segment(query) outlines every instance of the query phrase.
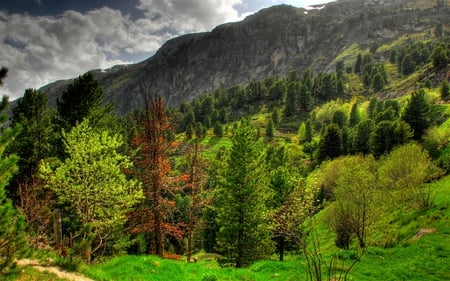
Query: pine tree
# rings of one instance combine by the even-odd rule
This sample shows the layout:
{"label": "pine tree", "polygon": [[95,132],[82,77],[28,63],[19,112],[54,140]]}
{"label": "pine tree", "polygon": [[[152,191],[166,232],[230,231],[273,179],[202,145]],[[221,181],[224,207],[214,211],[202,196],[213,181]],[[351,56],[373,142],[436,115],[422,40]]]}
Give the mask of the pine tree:
{"label": "pine tree", "polygon": [[442,100],[446,101],[450,100],[450,88],[449,84],[447,80],[443,80],[441,85],[440,94]]}
{"label": "pine tree", "polygon": [[[5,155],[5,149],[6,147],[18,133],[18,129],[7,128],[9,129],[3,129],[0,133],[0,220],[0,274],[8,271],[13,264],[15,259],[21,258],[26,252],[27,247],[24,232],[25,225],[23,217],[19,215],[13,206],[11,200],[6,195],[5,187],[8,183],[10,179],[17,170],[17,164],[18,158],[14,155]],[[5,95],[0,103],[0,122],[4,122],[7,116],[3,114],[8,105],[8,99]],[[0,70],[0,85],[3,85],[3,78],[5,78],[8,70],[4,66]]]}
{"label": "pine tree", "polygon": [[[163,257],[164,249],[163,245],[165,234],[179,239],[180,231],[178,227],[170,223],[164,215],[164,209],[168,209],[170,202],[164,195],[171,194],[171,189],[170,180],[168,174],[171,169],[169,161],[168,154],[174,143],[167,138],[173,130],[173,128],[170,118],[165,110],[163,101],[161,96],[157,95],[146,98],[144,115],[139,120],[140,126],[139,131],[133,140],[133,144],[140,149],[140,157],[134,161],[137,168],[137,175],[142,180],[145,199],[145,205],[136,213],[131,215],[134,225],[134,232],[150,234],[151,239],[149,252]],[[198,137],[203,132],[195,132]],[[200,125],[196,127],[200,131],[202,126]]]}
{"label": "pine tree", "polygon": [[349,126],[352,127],[356,126],[361,120],[361,115],[360,115],[358,103],[354,103],[351,110],[349,120]]}
{"label": "pine tree", "polygon": [[358,54],[357,57],[354,68],[354,73],[359,73],[361,72],[362,62],[362,58],[361,54]]}
{"label": "pine tree", "polygon": [[250,125],[248,120],[241,120],[239,126],[234,132],[231,149],[225,166],[220,172],[221,186],[217,193],[218,198],[216,198],[217,220],[220,230],[217,236],[217,250],[222,256],[220,260],[220,264],[233,264],[238,268],[247,266],[257,260],[265,257],[273,252],[273,244],[270,238],[270,220],[266,205],[269,193],[268,182],[261,152],[261,143],[256,140],[256,130]]}
{"label": "pine tree", "polygon": [[430,125],[430,106],[425,96],[425,92],[424,89],[413,92],[403,113],[402,119],[409,124],[414,133],[413,137],[415,140],[419,140],[428,128]]}
{"label": "pine tree", "polygon": [[266,132],[266,136],[269,137],[273,137],[274,135],[274,123],[272,119],[269,119],[268,124],[267,122]]}
{"label": "pine tree", "polygon": [[343,148],[341,130],[337,124],[332,123],[326,127],[326,131],[319,144],[318,153],[318,160],[323,161],[327,159],[332,159],[342,155]]}
{"label": "pine tree", "polygon": [[21,126],[22,130],[15,139],[16,140],[7,147],[7,152],[16,154],[19,158],[18,164],[19,168],[18,173],[13,178],[8,187],[10,197],[14,199],[15,206],[19,204],[19,196],[18,191],[21,184],[29,184],[33,185],[33,181],[35,180],[39,162],[52,154],[52,141],[55,137],[53,129],[52,120],[54,116],[54,110],[47,110],[47,97],[44,93],[31,89],[27,89],[23,97],[17,100],[17,104],[12,110],[11,127]]}

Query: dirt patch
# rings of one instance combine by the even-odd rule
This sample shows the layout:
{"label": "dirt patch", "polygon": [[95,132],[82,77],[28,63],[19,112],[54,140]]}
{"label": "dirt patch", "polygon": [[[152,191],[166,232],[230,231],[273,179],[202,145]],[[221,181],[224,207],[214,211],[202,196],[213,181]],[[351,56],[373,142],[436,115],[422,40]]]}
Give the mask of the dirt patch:
{"label": "dirt patch", "polygon": [[411,239],[411,241],[415,241],[429,234],[436,232],[436,228],[423,228],[425,229],[420,229]]}
{"label": "dirt patch", "polygon": [[46,266],[40,265],[38,261],[37,260],[23,259],[16,262],[18,266],[30,266],[37,270],[37,271],[44,272],[48,272],[55,275],[59,278],[71,281],[94,281],[94,280],[83,276],[76,273],[66,271],[66,270],[60,267],[52,265]]}

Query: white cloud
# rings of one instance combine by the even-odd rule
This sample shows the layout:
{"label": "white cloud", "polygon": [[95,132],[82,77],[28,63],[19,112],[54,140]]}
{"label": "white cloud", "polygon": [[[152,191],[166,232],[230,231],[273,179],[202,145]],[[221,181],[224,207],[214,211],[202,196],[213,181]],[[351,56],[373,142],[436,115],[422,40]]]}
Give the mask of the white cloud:
{"label": "white cloud", "polygon": [[140,0],[138,7],[139,9],[143,10],[148,17],[155,19],[164,24],[167,28],[176,27],[179,32],[207,31],[220,24],[241,19],[240,15],[236,8],[238,5],[242,4],[242,0]]}
{"label": "white cloud", "polygon": [[75,11],[67,11],[60,15],[38,17],[25,14],[10,14],[0,11],[0,66],[9,67],[8,77],[4,81],[4,86],[0,88],[0,95],[6,94],[13,98],[21,96],[26,88],[37,88],[55,80],[72,78],[94,68],[107,68],[114,65],[133,62],[134,58],[147,57],[153,53],[169,38],[191,32],[207,31],[222,23],[240,20],[246,15],[266,6],[284,3],[300,6],[314,2],[324,2],[319,0],[190,0],[140,0],[137,7],[146,15],[142,18],[133,19],[117,10],[105,7],[82,13]]}
{"label": "white cloud", "polygon": [[156,51],[164,41],[174,35],[166,32],[159,32],[162,28],[161,24],[145,18],[133,21],[119,11],[106,8],[101,8],[83,14],[75,11],[68,11],[58,16],[35,17],[27,15],[0,13],[0,65],[9,68],[8,76],[4,81],[4,85],[0,90],[0,95],[6,94],[13,98],[21,96],[26,88],[37,88],[55,80],[74,77],[90,69],[111,67],[116,64],[131,63],[122,56],[145,53],[149,54]]}

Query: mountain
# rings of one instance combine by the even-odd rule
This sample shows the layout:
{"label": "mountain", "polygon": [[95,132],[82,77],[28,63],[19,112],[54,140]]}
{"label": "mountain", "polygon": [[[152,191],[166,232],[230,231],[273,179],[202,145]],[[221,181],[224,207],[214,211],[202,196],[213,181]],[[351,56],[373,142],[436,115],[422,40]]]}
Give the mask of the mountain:
{"label": "mountain", "polygon": [[[337,58],[354,44],[362,47],[392,41],[400,36],[434,29],[439,23],[450,25],[450,1],[446,0],[429,1],[415,0],[341,0],[310,10],[284,5],[270,7],[248,17],[240,22],[223,24],[209,32],[184,35],[168,41],[150,58],[137,64],[117,66],[107,70],[91,70],[103,86],[105,95],[105,102],[114,102],[118,113],[124,114],[142,106],[145,92],[161,94],[168,105],[175,106],[186,100],[191,100],[200,94],[209,92],[217,88],[224,88],[239,84],[246,84],[253,80],[259,80],[271,76],[283,76],[293,69],[300,71],[309,67],[316,71],[329,71],[334,69]],[[39,89],[49,95],[49,105],[54,107],[56,99],[70,81],[58,81]]]}

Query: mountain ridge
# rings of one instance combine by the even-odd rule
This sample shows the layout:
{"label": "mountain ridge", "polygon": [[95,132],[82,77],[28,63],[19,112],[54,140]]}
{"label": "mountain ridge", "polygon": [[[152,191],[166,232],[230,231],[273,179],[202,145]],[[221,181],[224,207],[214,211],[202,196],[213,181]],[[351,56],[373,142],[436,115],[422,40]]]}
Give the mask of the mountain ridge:
{"label": "mountain ridge", "polygon": [[[176,106],[185,100],[192,100],[197,96],[217,89],[246,84],[254,80],[259,80],[272,76],[283,76],[293,69],[299,72],[306,68],[312,68],[315,72],[334,70],[335,60],[342,51],[354,44],[368,47],[375,42],[392,40],[401,34],[407,34],[432,28],[439,23],[450,24],[448,4],[443,7],[410,8],[419,0],[368,1],[342,0],[327,4],[324,8],[310,10],[284,5],[269,7],[249,16],[242,21],[222,24],[207,32],[183,35],[169,40],[151,57],[143,61],[132,65],[116,66],[106,71],[98,70],[91,71],[103,86],[105,102],[114,102],[117,113],[124,114],[142,106],[145,93],[157,93],[162,95],[167,105]],[[40,90],[48,94],[50,106],[55,106],[56,100],[70,80],[65,80],[44,86]]]}

